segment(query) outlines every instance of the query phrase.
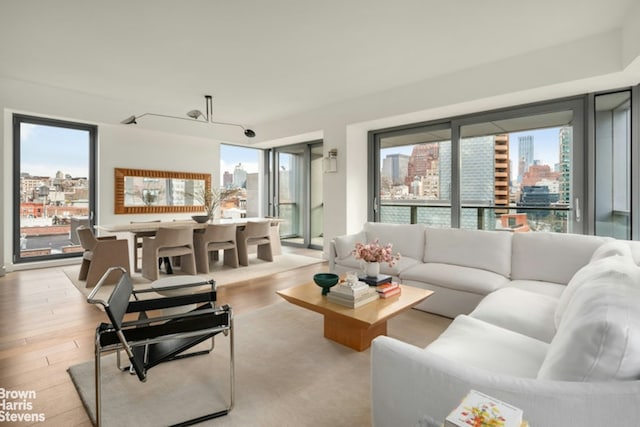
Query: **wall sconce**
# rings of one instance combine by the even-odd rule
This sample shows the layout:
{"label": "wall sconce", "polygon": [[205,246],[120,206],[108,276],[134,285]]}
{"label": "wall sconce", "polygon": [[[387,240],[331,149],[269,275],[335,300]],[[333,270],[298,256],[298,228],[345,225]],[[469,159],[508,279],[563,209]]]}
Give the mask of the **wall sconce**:
{"label": "wall sconce", "polygon": [[323,159],[323,169],[325,173],[332,173],[337,172],[337,149],[332,149],[328,151],[327,155],[328,156]]}

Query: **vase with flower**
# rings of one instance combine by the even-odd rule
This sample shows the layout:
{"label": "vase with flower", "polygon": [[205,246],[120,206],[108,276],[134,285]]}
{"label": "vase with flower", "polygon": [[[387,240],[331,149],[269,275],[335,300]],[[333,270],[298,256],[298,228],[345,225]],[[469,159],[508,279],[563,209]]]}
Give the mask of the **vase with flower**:
{"label": "vase with flower", "polygon": [[217,208],[224,202],[234,197],[241,190],[238,188],[233,188],[229,189],[227,188],[215,189],[209,188],[211,189],[204,189],[196,193],[195,197],[198,202],[202,203],[206,216],[209,220],[213,219]]}
{"label": "vase with flower", "polygon": [[400,253],[393,254],[392,249],[392,244],[381,246],[378,238],[372,242],[364,244],[362,243],[356,243],[355,248],[352,252],[355,258],[364,261],[364,268],[365,274],[369,277],[377,277],[380,271],[380,263],[386,262],[391,268],[400,258]]}

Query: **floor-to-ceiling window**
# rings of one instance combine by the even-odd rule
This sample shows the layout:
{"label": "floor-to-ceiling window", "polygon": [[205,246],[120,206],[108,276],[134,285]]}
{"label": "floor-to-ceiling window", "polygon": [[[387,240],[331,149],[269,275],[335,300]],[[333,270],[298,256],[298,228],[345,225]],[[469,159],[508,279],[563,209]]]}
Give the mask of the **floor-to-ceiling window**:
{"label": "floor-to-ceiling window", "polygon": [[373,132],[371,136],[374,164],[371,172],[373,207],[370,217],[377,222],[420,223],[437,227],[455,227],[485,230],[583,232],[584,175],[585,169],[584,99],[580,97],[448,119],[441,121]]}
{"label": "floor-to-ceiling window", "polygon": [[13,242],[15,263],[79,256],[82,251],[75,229],[80,225],[89,225],[94,223],[94,153],[97,130],[96,126],[15,114],[13,118],[14,180],[14,231]]}
{"label": "floor-to-ceiling window", "polygon": [[281,219],[280,234],[283,244],[288,244],[304,247],[323,248],[323,218],[324,214],[322,194],[323,174],[323,142],[310,142],[290,146],[278,147],[273,150],[272,159],[273,181],[273,198],[272,213]]}
{"label": "floor-to-ceiling window", "polygon": [[263,215],[262,188],[263,171],[262,164],[262,150],[225,144],[220,145],[220,188],[239,190],[232,198],[221,202],[220,213],[222,217],[258,217]]}

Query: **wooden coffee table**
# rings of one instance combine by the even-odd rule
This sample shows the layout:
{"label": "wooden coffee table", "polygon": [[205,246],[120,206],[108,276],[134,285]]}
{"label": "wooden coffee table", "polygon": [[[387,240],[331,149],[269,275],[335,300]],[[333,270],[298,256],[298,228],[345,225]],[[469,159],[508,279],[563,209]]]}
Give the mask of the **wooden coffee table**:
{"label": "wooden coffee table", "polygon": [[321,288],[312,282],[285,289],[276,293],[291,303],[324,315],[324,336],[327,338],[349,347],[358,351],[366,350],[370,345],[372,340],[379,335],[387,335],[387,320],[431,296],[434,292],[406,285],[401,285],[401,294],[387,299],[382,298],[354,309],[330,302],[325,296],[321,295]]}

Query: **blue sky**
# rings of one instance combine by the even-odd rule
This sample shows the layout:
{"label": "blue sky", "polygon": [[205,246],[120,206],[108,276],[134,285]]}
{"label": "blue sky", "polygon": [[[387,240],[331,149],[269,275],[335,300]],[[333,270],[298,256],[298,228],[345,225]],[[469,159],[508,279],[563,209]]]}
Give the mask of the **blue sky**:
{"label": "blue sky", "polygon": [[560,128],[550,128],[547,129],[531,131],[515,132],[510,134],[510,157],[514,162],[513,167],[517,168],[518,150],[518,140],[520,136],[533,135],[534,139],[534,160],[541,160],[541,163],[546,164],[552,167],[559,161],[559,132]]}
{"label": "blue sky", "polygon": [[261,152],[260,150],[236,146],[224,144],[220,144],[220,183],[223,182],[222,178],[225,171],[233,173],[235,166],[240,162],[247,173],[254,173],[259,172],[259,164]]}
{"label": "blue sky", "polygon": [[26,172],[33,175],[54,177],[57,171],[61,171],[65,174],[69,174],[75,177],[87,177],[89,168],[89,147],[88,138],[89,134],[87,131],[21,123],[21,172]]}

